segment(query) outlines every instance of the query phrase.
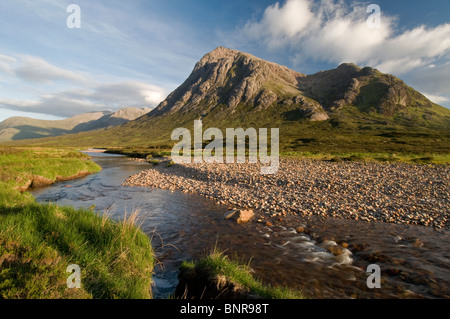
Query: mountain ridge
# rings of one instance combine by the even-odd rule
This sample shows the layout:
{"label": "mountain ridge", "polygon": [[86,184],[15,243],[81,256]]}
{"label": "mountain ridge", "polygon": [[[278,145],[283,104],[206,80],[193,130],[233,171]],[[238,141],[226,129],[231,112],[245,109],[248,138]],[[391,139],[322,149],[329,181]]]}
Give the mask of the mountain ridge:
{"label": "mountain ridge", "polygon": [[266,109],[275,105],[293,107],[307,119],[311,121],[325,121],[347,104],[357,106],[361,111],[376,113],[389,117],[410,107],[421,108],[423,118],[432,118],[435,114],[431,110],[433,103],[420,93],[406,85],[403,81],[390,74],[384,74],[370,67],[363,68],[351,63],[344,63],[333,69],[307,75],[269,61],[258,58],[250,54],[222,47],[219,47],[205,55],[195,66],[190,76],[148,115],[149,118],[177,113],[197,112],[200,117],[204,117],[219,105],[224,105],[231,114],[235,113],[237,105],[248,105],[257,110]]}
{"label": "mountain ridge", "polygon": [[[171,133],[176,128],[182,127],[193,130],[193,120],[202,119],[203,128],[268,128],[280,128],[280,149],[286,152],[304,150],[339,151],[345,149],[352,151],[371,152],[375,151],[404,152],[450,152],[450,110],[431,102],[423,95],[407,85],[402,80],[369,67],[360,67],[351,63],[344,63],[333,69],[307,75],[269,61],[258,58],[250,54],[222,47],[218,47],[205,55],[197,62],[188,78],[152,111],[121,126],[84,133],[77,133],[71,142],[82,146],[119,147],[137,146],[145,148],[154,147],[170,148],[175,142],[171,140]],[[68,142],[66,137],[41,139],[38,143],[49,145]]]}
{"label": "mountain ridge", "polygon": [[44,120],[25,117],[11,117],[0,122],[0,142],[6,142],[15,140],[39,138],[88,131],[120,125],[144,115],[150,111],[150,108],[144,108],[128,107],[114,112],[108,111],[91,112],[79,114],[62,120]]}

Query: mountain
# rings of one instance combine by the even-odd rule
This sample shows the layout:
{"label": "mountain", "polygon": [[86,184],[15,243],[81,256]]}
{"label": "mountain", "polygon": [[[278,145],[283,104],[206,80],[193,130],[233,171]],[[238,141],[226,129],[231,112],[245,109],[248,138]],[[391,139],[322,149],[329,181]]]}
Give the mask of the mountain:
{"label": "mountain", "polygon": [[307,75],[245,53],[223,47],[219,47],[205,55],[198,61],[189,77],[152,111],[141,117],[117,127],[78,134],[70,138],[45,139],[38,142],[46,145],[77,144],[81,146],[113,147],[125,147],[129,146],[146,148],[153,147],[170,148],[175,142],[171,140],[171,133],[176,128],[181,127],[193,130],[193,121],[202,118],[203,129],[210,127],[224,128],[275,127],[280,129],[280,150],[287,152],[293,151],[420,152],[450,152],[450,110],[434,103],[396,77],[369,67],[362,68],[350,63],[344,63],[334,69]]}
{"label": "mountain", "polygon": [[[432,120],[436,114],[433,110],[433,103],[420,93],[409,87],[401,80],[391,75],[384,74],[370,67],[361,68],[353,64],[342,64],[335,69],[308,75],[293,71],[284,66],[263,60],[249,54],[220,47],[206,55],[197,63],[193,71],[186,81],[166,98],[154,111],[148,114],[148,118],[176,113],[183,114],[190,112],[198,113],[202,117],[206,117],[217,108],[221,108],[227,117],[237,112],[238,108],[244,108],[248,114],[252,112],[275,107],[279,112],[286,110],[297,112],[298,117],[312,121],[324,121],[345,106],[355,106],[362,112],[380,114],[388,118],[404,111],[410,111],[416,115],[421,115],[423,120]],[[422,122],[424,126],[432,123]]]}
{"label": "mountain", "polygon": [[215,108],[223,106],[225,113],[235,113],[239,106],[244,105],[256,110],[266,109],[276,104],[287,105],[295,105],[304,112],[306,117],[313,121],[327,120],[328,117],[322,106],[316,101],[305,96],[299,87],[299,81],[307,75],[299,73],[277,64],[260,59],[252,55],[229,49],[220,47],[205,55],[195,66],[193,71],[186,81],[172,93],[152,112],[151,116],[169,115],[175,113],[197,112],[203,117],[208,115]]}
{"label": "mountain", "polygon": [[79,114],[69,118],[61,120],[42,120],[25,117],[12,117],[0,122],[0,142],[27,139],[31,139],[68,134],[105,128],[120,125],[137,118],[149,112],[152,109],[146,108],[142,108],[128,107],[115,112],[105,111]]}

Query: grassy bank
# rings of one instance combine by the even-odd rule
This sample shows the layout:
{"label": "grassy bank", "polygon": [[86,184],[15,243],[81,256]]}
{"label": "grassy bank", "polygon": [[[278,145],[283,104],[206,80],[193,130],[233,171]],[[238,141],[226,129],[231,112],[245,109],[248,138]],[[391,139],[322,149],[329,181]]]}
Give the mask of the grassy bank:
{"label": "grassy bank", "polygon": [[[36,180],[40,182],[47,183],[74,177],[81,172],[90,173],[98,171],[99,167],[85,156],[72,150],[35,148],[4,148],[0,149],[0,298],[151,298],[151,276],[154,264],[154,256],[149,238],[136,225],[137,217],[135,213],[122,222],[111,221],[106,215],[98,216],[94,211],[59,206],[52,204],[41,204],[36,202],[30,194],[20,192],[21,188],[29,187]],[[71,289],[67,288],[67,279],[70,274],[65,271],[70,264],[77,264],[81,270],[81,289]]]}
{"label": "grassy bank", "polygon": [[181,264],[180,269],[180,282],[175,293],[176,298],[198,299],[196,298],[213,299],[257,298],[266,299],[302,299],[306,298],[302,292],[289,289],[285,287],[274,287],[264,284],[253,276],[249,263],[244,263],[236,259],[231,259],[215,248],[210,254],[197,261],[186,261]]}
{"label": "grassy bank", "polygon": [[25,191],[28,187],[49,185],[55,182],[74,178],[89,174],[100,170],[100,167],[90,160],[87,155],[68,149],[30,148],[0,147],[0,182],[1,188],[11,188]]}
{"label": "grassy bank", "polygon": [[[397,162],[415,164],[450,164],[450,153],[394,153],[383,152],[379,153],[365,152],[337,152],[315,151],[282,151],[279,156],[292,159],[309,159],[340,162],[350,161],[373,162],[389,162],[393,163]],[[125,147],[123,148],[117,147],[115,148],[108,148],[107,152],[112,153],[125,155],[134,158],[140,158],[149,160],[153,159],[157,159],[164,156],[171,156],[171,149],[150,148],[138,147]]]}

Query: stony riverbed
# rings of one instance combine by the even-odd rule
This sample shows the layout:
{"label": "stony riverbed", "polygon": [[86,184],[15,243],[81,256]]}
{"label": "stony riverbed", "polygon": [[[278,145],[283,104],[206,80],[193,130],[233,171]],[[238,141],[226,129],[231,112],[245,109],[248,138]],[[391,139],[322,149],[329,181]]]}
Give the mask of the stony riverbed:
{"label": "stony riverbed", "polygon": [[165,162],[130,177],[123,184],[129,186],[144,186],[199,194],[223,204],[238,207],[254,209],[259,220],[280,220],[289,215],[308,217],[312,216],[342,218],[371,222],[375,221],[404,224],[429,226],[438,229],[449,229],[450,202],[449,197],[449,165],[415,165],[400,163],[331,162],[306,159],[294,160],[285,158],[280,160],[280,168],[275,175],[260,175],[260,164],[197,164],[191,163],[168,166]]}

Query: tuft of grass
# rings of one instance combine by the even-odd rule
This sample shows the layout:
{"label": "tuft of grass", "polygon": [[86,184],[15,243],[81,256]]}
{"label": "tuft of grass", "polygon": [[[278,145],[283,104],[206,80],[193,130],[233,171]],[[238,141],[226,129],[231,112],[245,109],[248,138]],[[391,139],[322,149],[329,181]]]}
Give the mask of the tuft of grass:
{"label": "tuft of grass", "polygon": [[149,162],[147,163],[153,164],[151,165],[155,166],[159,165],[160,161],[159,160],[151,159],[147,161]]}
{"label": "tuft of grass", "polygon": [[167,167],[171,167],[171,166],[175,165],[175,162],[171,160],[167,162]]}
{"label": "tuft of grass", "polygon": [[185,261],[180,266],[180,272],[196,269],[202,273],[208,273],[211,278],[225,277],[227,281],[233,282],[235,284],[242,287],[248,291],[250,295],[256,295],[262,298],[271,299],[305,299],[306,297],[301,291],[293,290],[286,287],[275,287],[265,284],[261,281],[255,278],[250,267],[250,262],[246,263],[242,260],[232,259],[216,248],[211,253],[198,261]]}

